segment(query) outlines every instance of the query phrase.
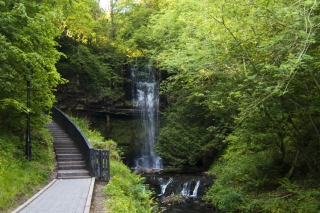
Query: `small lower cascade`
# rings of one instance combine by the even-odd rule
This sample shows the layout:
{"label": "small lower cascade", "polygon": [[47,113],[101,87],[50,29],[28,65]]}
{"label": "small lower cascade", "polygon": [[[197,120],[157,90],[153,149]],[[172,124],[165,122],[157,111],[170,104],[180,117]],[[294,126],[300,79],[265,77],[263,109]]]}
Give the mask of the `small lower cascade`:
{"label": "small lower cascade", "polygon": [[[200,180],[198,180],[195,184],[195,182],[193,179],[192,181],[184,183],[183,182],[182,192],[181,190],[181,195],[185,197],[193,197],[193,198],[197,197],[198,189],[200,185]],[[193,190],[192,196],[190,193],[193,186],[194,187]]]}
{"label": "small lower cascade", "polygon": [[186,183],[184,183],[183,186],[181,193],[181,195],[185,197],[189,197],[190,195],[190,184],[192,183],[188,182]]}
{"label": "small lower cascade", "polygon": [[197,174],[188,175],[184,174],[180,175],[164,175],[152,176],[150,175],[146,176],[146,182],[150,187],[154,189],[155,193],[154,195],[158,202],[162,213],[199,213],[197,212],[206,213],[216,213],[211,206],[205,203],[202,199],[209,185],[211,185],[210,180],[207,175]]}
{"label": "small lower cascade", "polygon": [[197,197],[198,191],[200,184],[200,180],[198,180],[193,191],[193,195],[192,193],[191,197]]}
{"label": "small lower cascade", "polygon": [[161,183],[162,182],[163,182],[163,179],[162,178],[158,179],[160,180],[160,182],[161,194],[160,192],[159,196],[164,195],[167,187],[173,180],[173,179],[171,176],[168,181],[166,183]]}
{"label": "small lower cascade", "polygon": [[201,182],[201,177],[200,176],[188,178],[178,176],[174,177],[162,177],[151,176],[147,177],[147,183],[148,183],[153,186],[156,190],[158,198],[159,197],[168,196],[172,194],[178,195],[179,194],[186,198],[197,198],[198,194],[198,191],[201,186],[200,184]]}

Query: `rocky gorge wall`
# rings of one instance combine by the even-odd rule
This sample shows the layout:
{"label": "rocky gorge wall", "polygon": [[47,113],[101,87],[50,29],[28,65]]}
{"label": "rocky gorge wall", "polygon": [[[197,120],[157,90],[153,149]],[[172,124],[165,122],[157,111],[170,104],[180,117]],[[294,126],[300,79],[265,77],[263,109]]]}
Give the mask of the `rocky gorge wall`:
{"label": "rocky gorge wall", "polygon": [[63,85],[59,85],[55,94],[57,102],[53,105],[64,111],[70,111],[77,114],[85,114],[89,115],[94,114],[101,114],[103,117],[108,114],[111,115],[133,116],[137,110],[133,106],[131,100],[131,87],[130,83],[124,83],[121,88],[117,88],[110,92],[106,92],[87,90],[85,89],[85,85],[81,85],[79,82],[79,76],[70,76],[67,78],[69,82]]}

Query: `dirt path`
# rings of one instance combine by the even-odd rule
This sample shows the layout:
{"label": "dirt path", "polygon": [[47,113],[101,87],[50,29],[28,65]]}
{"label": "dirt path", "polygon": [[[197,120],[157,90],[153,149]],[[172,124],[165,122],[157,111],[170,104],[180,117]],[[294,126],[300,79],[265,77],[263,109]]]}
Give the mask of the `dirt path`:
{"label": "dirt path", "polygon": [[104,203],[106,199],[106,196],[102,194],[104,193],[102,191],[105,186],[106,186],[107,182],[101,182],[103,181],[96,180],[95,183],[93,195],[91,204],[90,213],[108,213],[106,206]]}

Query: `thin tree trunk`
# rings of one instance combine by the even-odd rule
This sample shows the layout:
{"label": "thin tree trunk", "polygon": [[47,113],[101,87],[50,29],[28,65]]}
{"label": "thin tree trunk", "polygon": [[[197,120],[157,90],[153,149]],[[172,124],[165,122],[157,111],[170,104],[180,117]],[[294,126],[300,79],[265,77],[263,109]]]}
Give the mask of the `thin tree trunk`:
{"label": "thin tree trunk", "polygon": [[289,171],[285,176],[285,178],[291,179],[290,178],[292,175],[294,171],[298,158],[300,152],[301,151],[297,150],[294,161]]}
{"label": "thin tree trunk", "polygon": [[313,120],[311,115],[309,113],[309,117],[311,121],[311,123],[312,123],[315,130],[317,134],[318,138],[318,144],[320,147],[320,135],[318,129],[315,124]]}
{"label": "thin tree trunk", "polygon": [[110,33],[109,37],[110,39],[114,39],[115,30],[114,23],[114,9],[115,5],[117,2],[117,0],[110,0]]}

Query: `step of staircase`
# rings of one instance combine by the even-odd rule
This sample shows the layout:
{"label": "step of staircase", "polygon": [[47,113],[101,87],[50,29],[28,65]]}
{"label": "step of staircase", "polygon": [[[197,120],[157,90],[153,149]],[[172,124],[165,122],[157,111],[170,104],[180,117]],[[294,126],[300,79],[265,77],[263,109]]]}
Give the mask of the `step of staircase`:
{"label": "step of staircase", "polygon": [[76,147],[74,143],[70,142],[66,143],[66,142],[61,143],[63,142],[54,142],[54,146],[56,147],[57,146],[61,146],[61,147],[65,146],[66,147],[71,146]]}
{"label": "step of staircase", "polygon": [[90,178],[89,171],[84,169],[73,169],[71,170],[58,170],[58,178],[61,179],[69,179],[73,178],[71,179],[78,178]]}
{"label": "step of staircase", "polygon": [[66,165],[64,166],[69,165],[84,165],[85,167],[86,163],[85,165],[85,161],[67,161],[65,162],[59,162],[59,165]]}
{"label": "step of staircase", "polygon": [[56,154],[79,154],[79,150],[77,148],[73,147],[56,147],[55,150]]}
{"label": "step of staircase", "polygon": [[74,143],[71,141],[73,140],[67,137],[57,137],[53,135],[51,135],[55,138],[53,139],[60,142],[69,142]]}
{"label": "step of staircase", "polygon": [[74,169],[75,170],[82,169],[86,169],[86,165],[84,161],[66,161],[64,162],[59,162],[58,165],[58,170],[70,170]]}
{"label": "step of staircase", "polygon": [[59,164],[59,161],[79,161],[83,160],[83,158],[81,154],[56,154],[58,162]]}
{"label": "step of staircase", "polygon": [[71,139],[69,140],[60,140],[54,139],[54,144],[74,144],[72,140]]}
{"label": "step of staircase", "polygon": [[54,149],[56,150],[57,149],[69,149],[74,148],[72,149],[76,149],[78,148],[74,145],[72,144],[70,145],[54,145]]}
{"label": "step of staircase", "polygon": [[77,170],[81,169],[86,170],[86,166],[84,165],[60,165],[59,163],[58,168],[59,171],[64,170]]}

